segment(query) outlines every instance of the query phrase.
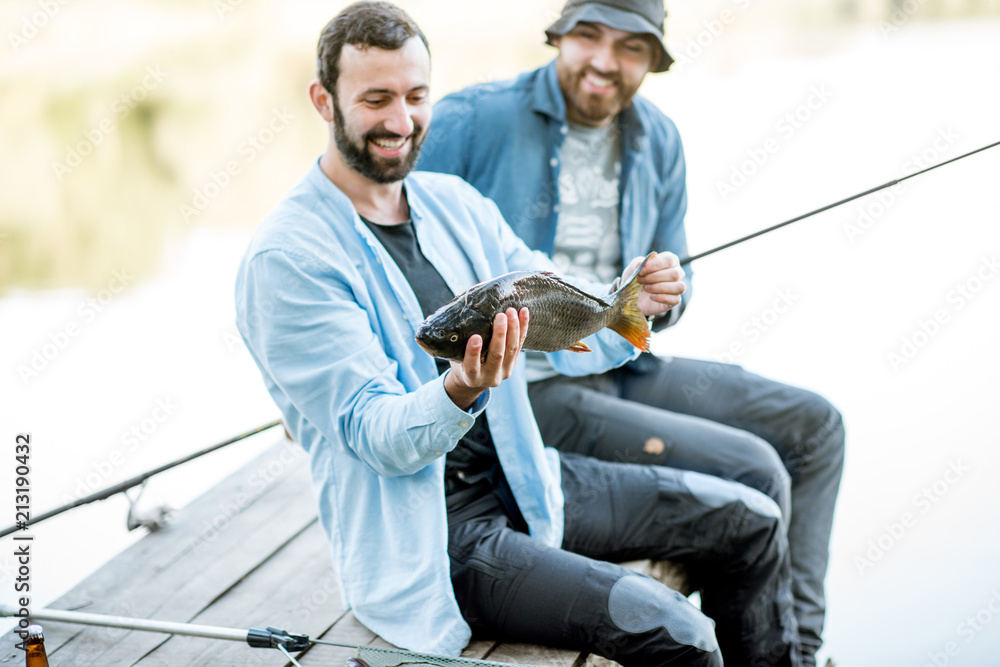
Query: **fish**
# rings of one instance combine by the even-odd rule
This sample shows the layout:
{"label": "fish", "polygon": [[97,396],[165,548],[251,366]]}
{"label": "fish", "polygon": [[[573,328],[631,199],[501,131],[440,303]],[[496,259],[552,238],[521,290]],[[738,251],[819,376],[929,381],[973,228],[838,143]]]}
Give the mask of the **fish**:
{"label": "fish", "polygon": [[430,355],[443,359],[461,362],[464,358],[467,342],[474,333],[482,337],[484,359],[492,336],[492,328],[495,316],[509,308],[527,307],[531,318],[522,349],[549,352],[561,350],[584,352],[591,351],[581,340],[607,327],[618,333],[638,349],[648,352],[650,333],[647,322],[638,305],[638,298],[641,287],[637,277],[645,264],[656,253],[650,253],[622,286],[603,298],[589,294],[548,271],[514,271],[475,285],[442,306],[423,321],[416,330],[416,342]]}

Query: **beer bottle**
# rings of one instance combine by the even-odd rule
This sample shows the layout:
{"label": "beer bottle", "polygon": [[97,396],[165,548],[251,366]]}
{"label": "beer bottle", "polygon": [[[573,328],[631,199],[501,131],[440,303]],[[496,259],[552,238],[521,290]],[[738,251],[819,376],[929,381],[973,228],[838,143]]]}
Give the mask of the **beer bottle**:
{"label": "beer bottle", "polygon": [[27,630],[26,647],[26,667],[49,667],[44,642],[43,630],[41,626],[32,624],[28,626]]}

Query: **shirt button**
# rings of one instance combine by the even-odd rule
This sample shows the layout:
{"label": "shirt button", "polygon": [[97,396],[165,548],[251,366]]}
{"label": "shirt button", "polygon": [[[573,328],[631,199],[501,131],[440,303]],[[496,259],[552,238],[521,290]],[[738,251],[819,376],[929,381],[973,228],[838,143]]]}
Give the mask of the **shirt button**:
{"label": "shirt button", "polygon": [[550,164],[552,167],[556,167],[558,164],[558,159],[554,157],[550,160]]}
{"label": "shirt button", "polygon": [[465,421],[463,421],[458,425],[462,428],[467,428],[469,427],[469,423]]}
{"label": "shirt button", "polygon": [[567,125],[563,125],[560,129],[560,132],[564,135],[568,134],[568,127]]}
{"label": "shirt button", "polygon": [[554,212],[558,213],[560,210],[560,205],[556,204],[558,205],[554,205],[553,208]]}

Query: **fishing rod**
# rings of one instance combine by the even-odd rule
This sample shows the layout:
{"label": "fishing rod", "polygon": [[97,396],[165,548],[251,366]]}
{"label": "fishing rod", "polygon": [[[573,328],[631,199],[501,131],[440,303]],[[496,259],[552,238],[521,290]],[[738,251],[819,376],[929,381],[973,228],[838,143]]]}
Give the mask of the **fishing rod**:
{"label": "fishing rod", "polygon": [[[317,643],[323,643],[353,648],[358,646],[309,639],[306,635],[292,635],[286,631],[271,627],[263,628],[255,627],[245,630],[212,626],[79,612],[48,609],[31,611],[28,617],[35,621],[43,620],[97,626],[128,629],[223,640],[244,641],[250,646],[256,648],[275,648],[284,653],[295,665],[300,665],[289,652],[300,652]],[[21,616],[15,608],[0,603],[0,617],[12,617]]]}
{"label": "fishing rod", "polygon": [[97,501],[102,500],[140,485],[153,476],[187,462],[269,429],[281,424],[282,420],[278,419],[224,441],[203,449],[117,484],[36,516],[0,531],[0,538],[24,529],[30,525],[40,522],[74,508]]}
{"label": "fishing rod", "polygon": [[785,226],[841,205],[900,183],[904,181],[932,170],[991,148],[1000,145],[1000,141],[998,141],[956,157],[905,176],[898,178],[886,183],[788,220],[703,252],[681,259],[679,264],[684,265],[717,252],[770,232]]}
{"label": "fishing rod", "polygon": [[[273,627],[252,627],[247,630],[194,624],[52,609],[28,611],[27,618],[36,621],[40,620],[145,631],[204,638],[244,642],[254,648],[273,648],[279,650],[297,667],[302,667],[291,654],[307,650],[316,644],[353,649],[360,656],[347,661],[353,667],[369,667],[363,657],[368,656],[374,664],[389,664],[385,657],[406,658],[407,662],[395,664],[422,665],[433,667],[527,667],[531,666],[463,658],[458,658],[413,652],[404,649],[375,647],[310,638],[303,634],[295,634]],[[8,605],[0,604],[0,617],[25,617],[18,610]]]}

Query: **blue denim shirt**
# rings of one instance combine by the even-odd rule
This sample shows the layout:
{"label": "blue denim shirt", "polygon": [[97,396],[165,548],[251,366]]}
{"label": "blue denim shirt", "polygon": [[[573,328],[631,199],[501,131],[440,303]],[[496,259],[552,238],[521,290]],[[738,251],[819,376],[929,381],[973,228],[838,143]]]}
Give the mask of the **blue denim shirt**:
{"label": "blue denim shirt", "polygon": [[[552,255],[559,210],[559,183],[561,146],[568,131],[564,101],[554,62],[505,82],[475,85],[445,97],[437,103],[417,168],[458,175],[494,201],[511,227],[531,248]],[[650,251],[670,251],[680,256],[687,255],[686,238],[683,222],[686,211],[685,162],[680,138],[675,124],[647,100],[637,95],[617,117],[623,148],[620,187],[620,226],[623,264]],[[687,288],[681,304],[655,323],[657,329],[676,322],[691,296],[690,271],[688,267]]]}
{"label": "blue denim shirt", "polygon": [[[241,264],[236,283],[237,326],[294,438],[308,451],[320,520],[330,539],[344,598],[360,621],[393,644],[420,651],[458,655],[471,636],[459,610],[450,581],[443,474],[445,457],[485,408],[501,464],[532,537],[553,547],[562,544],[563,508],[557,452],[544,448],[528,401],[522,361],[508,380],[482,397],[467,413],[448,398],[432,358],[415,343],[415,328],[423,320],[417,298],[389,254],[360,219],[350,201],[315,164],[259,226]],[[423,252],[455,293],[513,269],[554,269],[545,255],[529,250],[504,222],[495,205],[457,177],[415,172],[403,181],[416,234]],[[548,357],[560,372],[573,375],[601,372],[635,357],[634,348],[608,329],[587,339],[592,353],[556,352]]]}

